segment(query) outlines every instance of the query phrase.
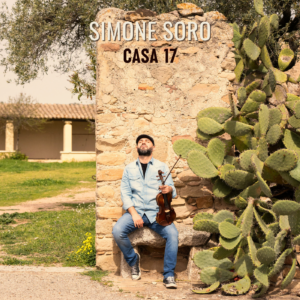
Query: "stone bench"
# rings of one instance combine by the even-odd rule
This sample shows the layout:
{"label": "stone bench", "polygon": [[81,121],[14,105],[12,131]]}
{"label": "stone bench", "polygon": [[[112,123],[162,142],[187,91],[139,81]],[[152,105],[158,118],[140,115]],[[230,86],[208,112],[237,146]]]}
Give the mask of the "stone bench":
{"label": "stone bench", "polygon": [[[210,234],[206,232],[198,231],[193,230],[192,226],[185,225],[176,223],[178,224],[175,225],[179,233],[178,238],[179,240],[178,247],[183,247],[187,246],[190,247],[189,257],[187,269],[188,279],[191,281],[195,274],[199,272],[199,270],[194,264],[192,259],[195,253],[199,250],[201,250],[201,246],[205,245],[208,241]],[[161,248],[165,247],[166,241],[157,233],[147,227],[143,227],[134,231],[134,232],[128,235],[128,236],[135,251],[139,254],[139,246],[143,245],[150,246],[156,248]],[[120,275],[124,278],[131,277],[131,269],[125,260],[123,255],[121,252],[121,256]]]}

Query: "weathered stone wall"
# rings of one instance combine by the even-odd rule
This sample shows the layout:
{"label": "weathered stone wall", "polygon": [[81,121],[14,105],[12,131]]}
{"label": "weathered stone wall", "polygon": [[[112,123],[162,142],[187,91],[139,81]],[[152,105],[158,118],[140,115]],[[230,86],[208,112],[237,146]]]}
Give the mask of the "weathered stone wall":
{"label": "weathered stone wall", "polygon": [[[154,37],[157,41],[141,40],[102,41],[101,38],[97,43],[97,116],[96,120],[97,178],[96,204],[97,208],[96,235],[97,266],[105,270],[118,270],[120,263],[120,251],[114,242],[112,232],[113,225],[122,214],[122,203],[120,195],[120,184],[124,167],[137,158],[135,139],[140,133],[147,133],[154,137],[156,146],[154,157],[167,163],[170,169],[177,159],[172,147],[174,141],[181,138],[186,138],[197,141],[196,134],[197,123],[195,118],[199,110],[213,106],[228,107],[228,93],[232,89],[231,83],[235,78],[233,71],[235,67],[232,38],[232,29],[222,14],[215,12],[184,16],[176,11],[166,14],[143,17],[114,8],[99,11],[96,22],[110,22],[114,24],[126,21],[139,22],[142,28],[142,22],[156,22]],[[176,222],[191,226],[193,216],[200,211],[213,212],[220,209],[230,207],[212,196],[210,181],[198,178],[189,169],[185,160],[180,160],[172,172],[172,176],[179,196],[172,202],[177,214]],[[168,42],[164,40],[163,22],[170,21],[174,24],[180,21],[185,23],[194,22],[198,24],[206,20],[211,26],[211,39],[205,42],[186,39],[182,41],[173,40]],[[123,54],[125,48],[136,49],[156,49],[159,63],[124,63]],[[164,48],[177,48],[178,49],[174,63],[164,63]],[[187,258],[182,255],[186,265]],[[98,31],[101,35],[101,26]]]}

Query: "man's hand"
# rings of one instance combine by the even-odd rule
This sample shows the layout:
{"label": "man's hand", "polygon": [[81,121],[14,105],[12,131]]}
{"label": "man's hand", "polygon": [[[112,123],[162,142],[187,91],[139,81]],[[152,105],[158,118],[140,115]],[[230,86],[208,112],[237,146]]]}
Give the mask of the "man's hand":
{"label": "man's hand", "polygon": [[166,194],[172,192],[173,190],[174,189],[170,186],[166,185],[162,186],[159,186],[160,191],[161,189],[162,194]]}
{"label": "man's hand", "polygon": [[133,214],[132,217],[135,227],[141,228],[142,226],[143,228],[143,222],[144,224],[143,220],[140,215],[136,213],[137,214]]}

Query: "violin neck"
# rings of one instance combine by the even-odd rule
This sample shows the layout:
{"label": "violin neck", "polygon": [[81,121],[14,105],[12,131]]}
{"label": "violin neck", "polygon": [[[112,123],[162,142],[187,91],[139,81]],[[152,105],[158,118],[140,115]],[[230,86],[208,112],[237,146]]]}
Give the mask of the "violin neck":
{"label": "violin neck", "polygon": [[164,203],[165,209],[170,210],[170,207],[167,199],[167,195],[165,194],[163,194],[164,199]]}

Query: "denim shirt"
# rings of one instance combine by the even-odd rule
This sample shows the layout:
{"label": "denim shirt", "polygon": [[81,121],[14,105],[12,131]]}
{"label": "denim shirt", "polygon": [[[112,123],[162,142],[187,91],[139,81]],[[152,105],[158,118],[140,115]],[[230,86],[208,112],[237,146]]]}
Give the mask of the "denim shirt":
{"label": "denim shirt", "polygon": [[[153,223],[156,219],[156,215],[159,210],[156,200],[156,195],[160,192],[159,187],[161,183],[158,176],[158,170],[164,172],[163,176],[167,176],[169,173],[169,169],[167,165],[152,157],[148,164],[144,179],[142,168],[139,159],[127,165],[123,173],[121,184],[121,197],[123,204],[123,209],[126,210],[131,207],[134,206],[137,212],[142,218],[145,213],[151,223]],[[165,185],[171,186],[173,190],[172,193],[172,198],[176,197],[176,189],[175,189],[171,174],[170,174],[165,183]]]}

